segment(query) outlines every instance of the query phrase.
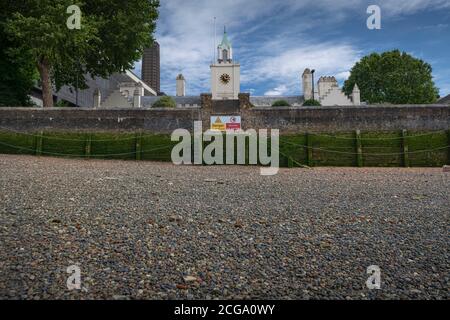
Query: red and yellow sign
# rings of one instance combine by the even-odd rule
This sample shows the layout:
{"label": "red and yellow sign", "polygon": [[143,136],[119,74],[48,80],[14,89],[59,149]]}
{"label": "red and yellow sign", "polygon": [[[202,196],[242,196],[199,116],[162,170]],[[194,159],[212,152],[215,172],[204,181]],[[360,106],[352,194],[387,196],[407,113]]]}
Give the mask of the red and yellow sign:
{"label": "red and yellow sign", "polygon": [[237,131],[241,129],[241,117],[239,116],[211,116],[211,130],[221,131],[225,132],[226,131]]}

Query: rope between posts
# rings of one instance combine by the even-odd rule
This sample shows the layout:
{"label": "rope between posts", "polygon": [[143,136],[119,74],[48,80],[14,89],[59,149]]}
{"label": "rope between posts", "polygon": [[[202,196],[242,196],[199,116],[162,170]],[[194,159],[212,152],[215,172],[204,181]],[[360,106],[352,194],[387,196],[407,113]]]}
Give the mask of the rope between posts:
{"label": "rope between posts", "polygon": [[[167,145],[160,147],[156,148],[147,150],[137,151],[125,153],[105,154],[99,154],[101,155],[93,154],[89,155],[83,154],[70,154],[51,152],[43,151],[39,151],[43,154],[53,155],[57,156],[80,157],[101,157],[118,156],[122,156],[135,154],[140,153],[145,153],[154,151],[163,150],[172,147],[172,146]],[[12,148],[20,150],[30,151],[34,153],[37,150],[33,149],[19,146],[8,144],[0,141],[0,145],[3,145]]]}
{"label": "rope between posts", "polygon": [[[332,150],[321,148],[311,147],[311,146],[295,144],[287,142],[282,142],[295,146],[305,148],[313,150],[331,153],[344,154],[353,155],[357,155],[361,153],[355,152],[346,152],[342,151]],[[446,146],[442,147],[433,149],[424,150],[412,151],[405,152],[407,153],[406,154],[417,154],[431,152],[443,150],[450,148],[450,146]],[[367,157],[367,155],[372,156],[386,156],[401,155],[405,154],[404,152],[399,152],[401,153],[364,153]]]}

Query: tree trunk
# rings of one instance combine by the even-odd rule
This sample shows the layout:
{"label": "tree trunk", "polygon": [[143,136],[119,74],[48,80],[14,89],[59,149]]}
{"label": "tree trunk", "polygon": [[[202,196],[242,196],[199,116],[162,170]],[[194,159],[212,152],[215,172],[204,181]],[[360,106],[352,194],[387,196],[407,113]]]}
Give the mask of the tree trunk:
{"label": "tree trunk", "polygon": [[44,108],[49,108],[53,107],[53,100],[52,85],[50,75],[50,66],[46,58],[41,58],[38,62],[38,68],[40,75],[41,83],[42,87],[43,105]]}

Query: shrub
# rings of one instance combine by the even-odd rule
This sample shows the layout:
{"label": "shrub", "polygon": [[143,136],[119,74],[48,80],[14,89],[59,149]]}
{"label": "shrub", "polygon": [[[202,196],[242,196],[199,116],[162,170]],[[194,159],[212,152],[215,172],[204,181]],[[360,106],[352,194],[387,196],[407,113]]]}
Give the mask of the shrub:
{"label": "shrub", "polygon": [[285,100],[278,100],[272,103],[273,108],[274,107],[280,107],[285,106],[290,107],[291,105]]}
{"label": "shrub", "polygon": [[303,106],[321,106],[320,102],[316,100],[310,99],[308,100],[306,100],[303,104]]}
{"label": "shrub", "polygon": [[176,107],[176,103],[174,99],[171,97],[167,96],[163,96],[153,104],[153,107],[158,108],[174,108]]}
{"label": "shrub", "polygon": [[69,107],[69,103],[68,102],[63,100],[59,100],[59,102],[58,100],[54,106],[58,108],[60,108]]}

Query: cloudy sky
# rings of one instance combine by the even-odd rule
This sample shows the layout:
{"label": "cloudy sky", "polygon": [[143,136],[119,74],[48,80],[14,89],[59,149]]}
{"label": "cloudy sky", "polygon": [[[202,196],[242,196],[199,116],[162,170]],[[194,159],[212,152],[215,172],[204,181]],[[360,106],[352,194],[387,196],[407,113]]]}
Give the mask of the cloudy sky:
{"label": "cloudy sky", "polygon": [[[156,38],[161,47],[161,90],[170,95],[175,94],[175,79],[178,73],[183,73],[187,82],[187,95],[194,95],[210,91],[210,73],[209,66],[214,56],[214,17],[217,17],[217,42],[221,40],[224,24],[233,43],[234,57],[241,65],[241,92],[250,92],[254,95],[300,95],[301,91],[300,75],[306,67],[317,69],[317,75],[335,75],[341,83],[347,78],[352,65],[363,56],[372,52],[381,52],[398,48],[426,61],[432,65],[436,83],[442,96],[450,94],[450,0],[249,0],[162,0]],[[379,5],[382,11],[382,30],[369,30],[365,24],[369,14],[365,13],[370,4]],[[140,74],[140,63],[136,63],[135,73]]]}

